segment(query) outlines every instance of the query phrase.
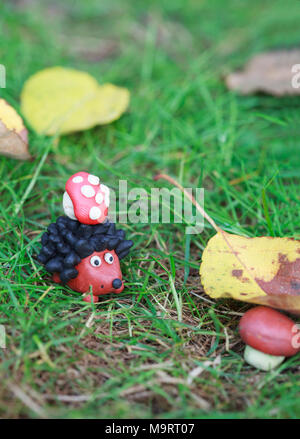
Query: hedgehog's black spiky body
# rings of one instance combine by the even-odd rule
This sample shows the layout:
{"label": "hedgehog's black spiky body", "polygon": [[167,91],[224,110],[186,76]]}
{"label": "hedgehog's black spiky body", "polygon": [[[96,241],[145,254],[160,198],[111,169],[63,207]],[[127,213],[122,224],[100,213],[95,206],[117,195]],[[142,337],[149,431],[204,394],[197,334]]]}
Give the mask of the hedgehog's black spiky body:
{"label": "hedgehog's black spiky body", "polygon": [[40,263],[44,265],[47,271],[51,273],[59,273],[61,282],[66,283],[70,280],[76,278],[78,274],[75,266],[79,264],[82,259],[90,255],[95,251],[99,252],[105,250],[114,250],[120,260],[128,254],[133,243],[131,240],[125,240],[125,232],[121,229],[117,230],[114,223],[107,222],[97,225],[90,225],[82,224],[65,216],[60,216],[55,223],[51,223],[48,227],[47,231],[41,237],[42,248],[37,258]]}

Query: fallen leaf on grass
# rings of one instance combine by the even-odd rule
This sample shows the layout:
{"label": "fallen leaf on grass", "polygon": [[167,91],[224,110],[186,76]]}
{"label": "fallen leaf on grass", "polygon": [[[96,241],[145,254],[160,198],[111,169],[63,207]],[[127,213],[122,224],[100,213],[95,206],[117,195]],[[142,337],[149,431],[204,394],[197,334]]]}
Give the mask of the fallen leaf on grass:
{"label": "fallen leaf on grass", "polygon": [[69,36],[63,35],[61,38],[66,50],[72,55],[85,60],[89,62],[98,62],[116,56],[120,49],[118,42],[111,40],[105,40],[97,38],[82,36],[84,35],[76,36]]}
{"label": "fallen leaf on grass", "polygon": [[211,298],[221,298],[228,297],[249,302],[263,304],[293,312],[300,313],[300,242],[289,238],[269,237],[261,237],[249,238],[227,233],[223,234],[219,232],[209,240],[203,254],[200,269],[201,281],[205,291]]}
{"label": "fallen leaf on grass", "polygon": [[292,81],[299,69],[293,69],[294,66],[300,63],[300,50],[295,49],[293,50],[284,50],[267,52],[256,55],[248,62],[243,70],[229,74],[226,79],[226,83],[229,89],[235,90],[243,94],[249,94],[257,92],[264,92],[275,96],[292,95],[300,95],[300,88],[293,87]]}
{"label": "fallen leaf on grass", "polygon": [[191,194],[172,178],[164,174],[159,174],[155,179],[163,178],[178,187],[191,201],[217,232],[209,241],[203,252],[200,270],[201,282],[206,294],[213,298],[231,298],[247,302],[266,305],[300,315],[300,241],[290,238],[268,237],[260,237],[250,238],[228,233],[219,227],[197,202]]}
{"label": "fallen leaf on grass", "polygon": [[13,158],[23,160],[29,159],[31,157],[28,150],[28,134],[27,130],[24,125],[21,117],[17,113],[14,108],[7,103],[4,99],[0,99],[0,154]]}
{"label": "fallen leaf on grass", "polygon": [[300,296],[280,295],[275,295],[271,295],[261,296],[249,300],[250,303],[254,303],[259,305],[268,306],[274,308],[281,309],[293,314],[300,315]]}
{"label": "fallen leaf on grass", "polygon": [[91,128],[97,125],[107,124],[119,118],[129,105],[129,93],[127,89],[110,84],[99,85],[93,77],[87,73],[71,69],[59,67],[53,67],[38,72],[27,80],[23,88],[21,96],[21,106],[23,114],[37,133],[49,135],[70,133]]}

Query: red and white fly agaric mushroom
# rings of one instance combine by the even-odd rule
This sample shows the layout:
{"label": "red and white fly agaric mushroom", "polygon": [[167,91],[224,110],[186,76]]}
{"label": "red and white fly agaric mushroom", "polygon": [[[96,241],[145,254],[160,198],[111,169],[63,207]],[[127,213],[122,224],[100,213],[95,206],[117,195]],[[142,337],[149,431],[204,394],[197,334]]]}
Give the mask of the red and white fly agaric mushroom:
{"label": "red and white fly agaric mushroom", "polygon": [[101,183],[99,177],[85,172],[79,172],[71,176],[68,180],[67,180],[63,197],[63,208],[66,215],[70,218],[78,221],[83,224],[95,225],[104,222],[108,214],[109,200],[109,188]]}

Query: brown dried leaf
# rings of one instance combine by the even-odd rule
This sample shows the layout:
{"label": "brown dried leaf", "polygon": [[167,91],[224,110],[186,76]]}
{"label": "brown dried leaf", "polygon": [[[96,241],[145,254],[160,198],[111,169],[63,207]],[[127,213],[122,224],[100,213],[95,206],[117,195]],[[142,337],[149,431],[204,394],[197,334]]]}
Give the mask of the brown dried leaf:
{"label": "brown dried leaf", "polygon": [[16,112],[4,99],[0,99],[0,154],[16,159],[22,160],[26,160],[31,157],[28,150],[28,133],[26,129],[20,116]]}
{"label": "brown dried leaf", "polygon": [[296,74],[300,69],[292,70],[293,66],[300,64],[300,49],[294,49],[292,50],[281,50],[262,53],[251,58],[243,70],[229,74],[226,78],[226,84],[229,89],[237,91],[242,94],[249,94],[259,92],[264,92],[275,96],[292,95],[300,95],[300,87],[294,87],[292,82]]}
{"label": "brown dried leaf", "polygon": [[111,40],[104,40],[96,38],[79,36],[81,37],[77,37],[63,38],[65,42],[68,52],[72,55],[89,62],[97,62],[101,61],[105,59],[112,58],[117,55],[120,49],[120,46],[118,42]]}

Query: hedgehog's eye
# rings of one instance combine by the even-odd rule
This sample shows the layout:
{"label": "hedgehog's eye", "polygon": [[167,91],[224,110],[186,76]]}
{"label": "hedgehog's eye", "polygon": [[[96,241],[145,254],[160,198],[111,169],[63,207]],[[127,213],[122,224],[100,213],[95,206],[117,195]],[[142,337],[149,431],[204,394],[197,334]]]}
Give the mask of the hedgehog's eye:
{"label": "hedgehog's eye", "polygon": [[93,267],[99,267],[101,264],[101,258],[98,256],[93,256],[92,258],[91,256],[90,263]]}
{"label": "hedgehog's eye", "polygon": [[106,253],[105,253],[104,257],[105,261],[109,264],[112,264],[114,262],[114,258],[112,254],[108,252]]}

